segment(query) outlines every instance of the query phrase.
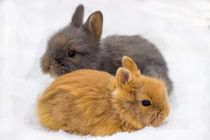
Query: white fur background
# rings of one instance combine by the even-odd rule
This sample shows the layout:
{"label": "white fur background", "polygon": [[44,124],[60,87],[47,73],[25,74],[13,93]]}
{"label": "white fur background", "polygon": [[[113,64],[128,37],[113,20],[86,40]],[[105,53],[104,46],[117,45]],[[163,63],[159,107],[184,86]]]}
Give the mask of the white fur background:
{"label": "white fur background", "polygon": [[[0,140],[65,140],[108,139],[119,140],[123,139],[156,140],[205,140],[210,139],[210,0],[106,0],[25,0],[0,0]],[[130,133],[118,133],[111,136],[103,137],[94,137],[88,136],[82,137],[66,133],[62,131],[56,132],[49,131],[41,126],[36,115],[36,101],[46,87],[51,83],[53,79],[43,74],[40,69],[39,63],[40,59],[46,48],[47,41],[50,35],[66,25],[70,22],[71,16],[76,7],[80,3],[84,4],[85,8],[85,21],[89,14],[97,10],[102,10],[104,17],[103,37],[113,34],[119,34],[128,35],[139,34],[151,41],[158,47],[164,56],[168,64],[170,71],[170,76],[174,82],[174,90],[170,99],[171,112],[165,123],[161,126],[157,128],[149,127],[139,131]]]}

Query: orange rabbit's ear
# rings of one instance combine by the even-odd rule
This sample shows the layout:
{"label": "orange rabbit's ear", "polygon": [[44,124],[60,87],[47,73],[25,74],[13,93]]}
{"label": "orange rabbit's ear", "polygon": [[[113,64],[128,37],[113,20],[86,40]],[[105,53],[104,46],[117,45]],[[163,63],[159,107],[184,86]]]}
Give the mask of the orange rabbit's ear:
{"label": "orange rabbit's ear", "polygon": [[124,66],[126,68],[134,74],[135,74],[136,77],[139,77],[141,75],[139,70],[138,70],[137,66],[133,60],[129,57],[127,56],[123,56],[122,61],[123,68]]}
{"label": "orange rabbit's ear", "polygon": [[117,88],[122,88],[128,84],[132,79],[132,76],[130,72],[125,68],[122,68],[122,67],[118,69],[116,73],[116,84]]}

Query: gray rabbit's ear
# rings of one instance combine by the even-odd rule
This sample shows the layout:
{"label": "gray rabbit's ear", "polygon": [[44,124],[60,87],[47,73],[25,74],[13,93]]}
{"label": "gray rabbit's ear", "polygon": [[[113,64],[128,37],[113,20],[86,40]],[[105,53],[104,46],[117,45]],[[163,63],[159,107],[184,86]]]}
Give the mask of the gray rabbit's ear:
{"label": "gray rabbit's ear", "polygon": [[86,29],[87,29],[90,36],[89,36],[90,38],[89,39],[90,43],[93,43],[99,41],[101,37],[103,25],[103,16],[101,12],[99,11],[95,11],[97,12],[92,13],[88,18],[85,24],[84,25]]}
{"label": "gray rabbit's ear", "polygon": [[72,21],[71,21],[73,25],[77,26],[75,27],[80,27],[80,26],[83,22],[84,11],[84,7],[81,3],[76,9],[72,17]]}
{"label": "gray rabbit's ear", "polygon": [[139,71],[137,66],[135,62],[129,57],[127,56],[123,56],[122,60],[122,64],[124,68],[126,68],[134,74],[135,74],[136,77],[139,77],[141,75],[140,71]]}

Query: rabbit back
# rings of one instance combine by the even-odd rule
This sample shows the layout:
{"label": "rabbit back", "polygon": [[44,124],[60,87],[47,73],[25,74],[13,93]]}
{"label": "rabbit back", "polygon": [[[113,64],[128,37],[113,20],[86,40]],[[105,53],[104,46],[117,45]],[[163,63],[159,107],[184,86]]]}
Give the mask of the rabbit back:
{"label": "rabbit back", "polygon": [[121,60],[124,55],[131,57],[136,63],[139,69],[140,68],[141,69],[141,73],[144,75],[158,78],[164,80],[168,89],[168,93],[170,94],[172,90],[173,86],[172,87],[172,82],[168,76],[168,70],[167,65],[162,55],[156,47],[151,43],[145,39],[140,36],[136,35],[137,36],[110,36],[102,40],[100,44],[101,50],[102,48],[101,55],[101,61],[100,68],[98,69],[102,69],[109,72],[110,73],[115,74],[117,68],[121,66]]}
{"label": "rabbit back", "polygon": [[[113,110],[111,103],[111,85],[114,77],[106,72],[89,70],[78,70],[71,73],[63,75],[55,80],[47,89],[39,100],[38,105],[38,115],[40,119],[41,124],[52,130],[57,130],[61,129],[75,134],[84,135],[90,134],[93,135],[99,134],[104,135],[110,134],[121,130],[119,127],[115,126],[118,120],[114,114],[117,112]],[[114,120],[116,121],[109,121]]]}

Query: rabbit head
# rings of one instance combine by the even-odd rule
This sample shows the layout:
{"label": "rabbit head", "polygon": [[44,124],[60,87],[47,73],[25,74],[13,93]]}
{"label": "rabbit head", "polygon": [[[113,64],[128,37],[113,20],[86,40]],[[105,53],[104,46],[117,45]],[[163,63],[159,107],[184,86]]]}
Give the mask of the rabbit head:
{"label": "rabbit head", "polygon": [[41,67],[42,71],[46,74],[50,74],[51,76],[56,77],[72,71],[78,69],[96,69],[99,61],[99,57],[98,55],[99,47],[98,49],[100,39],[102,32],[103,17],[101,12],[97,11],[93,13],[88,17],[87,21],[83,24],[84,9],[83,5],[79,5],[76,9],[72,17],[70,24],[56,33],[49,39],[47,48],[44,54],[41,59]]}
{"label": "rabbit head", "polygon": [[150,77],[142,76],[136,65],[131,58],[124,56],[122,60],[123,67],[119,68],[116,73],[116,78],[114,83],[115,87],[113,94],[113,102],[114,106],[119,112],[120,118],[127,121],[133,125],[138,127],[153,126],[158,126],[163,123],[163,122],[169,113],[169,107],[167,93],[167,89],[163,81],[159,79]]}

